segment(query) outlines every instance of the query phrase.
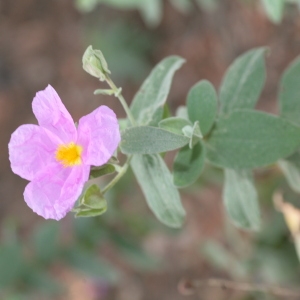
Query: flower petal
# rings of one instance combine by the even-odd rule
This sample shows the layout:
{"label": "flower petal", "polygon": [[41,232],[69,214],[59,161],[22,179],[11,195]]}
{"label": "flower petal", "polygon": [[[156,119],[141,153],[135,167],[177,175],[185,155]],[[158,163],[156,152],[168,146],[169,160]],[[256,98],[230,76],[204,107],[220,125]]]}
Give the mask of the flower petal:
{"label": "flower petal", "polygon": [[46,219],[52,219],[59,220],[65,216],[73,207],[76,201],[82,192],[84,184],[88,179],[90,168],[91,167],[82,165],[70,168],[66,168],[58,164],[53,164],[47,168],[44,172],[39,173],[37,177],[25,187],[24,197],[27,204],[34,212]]}
{"label": "flower petal", "polygon": [[57,137],[47,130],[36,125],[23,125],[18,128],[15,131],[12,135],[8,145],[9,151],[9,158],[11,163],[11,167],[14,173],[28,180],[33,180],[36,174],[44,169],[51,163],[55,161],[55,152],[58,144],[62,142]]}
{"label": "flower petal", "polygon": [[89,114],[83,117],[79,120],[78,131],[78,139],[77,143],[83,147],[82,157],[84,164],[91,165],[99,166],[105,164],[113,154],[117,148],[120,141],[120,134],[118,122],[115,113],[111,109],[106,106],[101,106]]}
{"label": "flower petal", "polygon": [[39,123],[39,125],[49,130],[56,135],[65,143],[75,142],[77,134],[75,125],[71,116],[65,107],[57,93],[52,86],[48,85],[46,89],[42,91],[37,92],[32,104],[32,108],[35,115]]}

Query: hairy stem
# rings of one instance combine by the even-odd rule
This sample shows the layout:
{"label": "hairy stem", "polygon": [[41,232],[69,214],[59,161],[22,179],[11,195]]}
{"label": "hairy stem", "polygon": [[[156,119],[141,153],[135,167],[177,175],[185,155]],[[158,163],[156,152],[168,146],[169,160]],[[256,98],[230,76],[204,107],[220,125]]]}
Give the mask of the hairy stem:
{"label": "hairy stem", "polygon": [[244,283],[221,279],[210,278],[205,280],[188,280],[184,279],[179,282],[178,288],[181,293],[186,296],[194,294],[198,290],[204,289],[202,287],[219,288],[225,290],[233,290],[245,292],[260,292],[266,294],[271,294],[275,296],[279,296],[287,298],[295,298],[300,299],[300,290],[283,288],[283,287],[265,284],[249,283]]}
{"label": "hairy stem", "polygon": [[118,98],[126,113],[129,120],[134,127],[136,124],[136,122],[128,106],[126,101],[120,92],[120,91],[116,86],[109,76],[107,74],[106,79],[106,81],[110,87],[115,93],[116,97]]}
{"label": "hairy stem", "polygon": [[129,156],[126,162],[120,169],[117,175],[104,187],[101,191],[103,195],[115,185],[123,176],[126,172],[129,166],[130,161],[132,156]]}

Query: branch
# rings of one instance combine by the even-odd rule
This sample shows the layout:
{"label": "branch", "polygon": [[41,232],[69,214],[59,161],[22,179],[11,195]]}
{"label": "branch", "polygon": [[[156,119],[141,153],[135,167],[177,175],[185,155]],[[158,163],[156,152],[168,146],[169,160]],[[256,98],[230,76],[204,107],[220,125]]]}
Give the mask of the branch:
{"label": "branch", "polygon": [[233,290],[245,292],[259,292],[267,294],[271,294],[275,296],[279,296],[289,298],[296,298],[300,299],[300,289],[289,289],[277,286],[264,284],[248,283],[237,282],[221,279],[211,278],[204,280],[193,280],[183,279],[179,282],[178,287],[179,292],[184,296],[194,295],[196,291],[204,287],[219,288],[225,290]]}

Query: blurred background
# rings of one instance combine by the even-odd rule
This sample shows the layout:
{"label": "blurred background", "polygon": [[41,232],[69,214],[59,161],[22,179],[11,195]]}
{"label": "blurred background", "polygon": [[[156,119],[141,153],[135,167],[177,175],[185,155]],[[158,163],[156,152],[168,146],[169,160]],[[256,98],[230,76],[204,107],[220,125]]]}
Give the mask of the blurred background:
{"label": "blurred background", "polygon": [[263,216],[263,225],[259,233],[250,233],[234,228],[224,216],[222,202],[222,173],[216,168],[207,167],[201,178],[191,188],[181,190],[183,204],[187,212],[187,220],[182,230],[171,230],[158,222],[148,208],[130,171],[109,195],[109,205],[107,213],[99,217],[76,220],[71,212],[60,222],[45,220],[33,213],[23,201],[23,191],[27,182],[11,172],[9,163],[7,146],[12,132],[23,123],[37,123],[30,107],[35,93],[50,84],[56,89],[75,121],[102,104],[108,105],[121,117],[125,116],[116,98],[94,96],[93,92],[101,84],[82,70],[81,57],[88,44],[103,51],[115,82],[123,88],[125,98],[130,102],[138,88],[155,64],[168,55],[176,54],[186,58],[186,63],[176,74],[168,100],[172,112],[185,103],[187,93],[191,86],[201,79],[208,79],[218,88],[225,70],[236,57],[249,49],[259,46],[268,46],[267,69],[268,79],[257,108],[273,113],[277,112],[277,89],[281,74],[291,61],[300,54],[300,23],[299,12],[295,4],[287,5],[282,20],[274,24],[267,16],[261,1],[251,0],[140,0],[51,0],[0,0],[0,251],[0,299],[9,300],[63,300],[100,300],[104,299],[127,300],[235,299],[240,300],[263,299],[288,299],[256,293],[245,293],[205,287],[190,296],[183,295],[176,287],[182,278],[206,279],[211,277],[297,287],[300,278],[299,265],[290,235],[282,217],[273,207],[272,196],[275,190],[282,190],[287,200],[297,204],[300,198],[289,189],[280,171],[275,167],[256,171],[256,176]]}

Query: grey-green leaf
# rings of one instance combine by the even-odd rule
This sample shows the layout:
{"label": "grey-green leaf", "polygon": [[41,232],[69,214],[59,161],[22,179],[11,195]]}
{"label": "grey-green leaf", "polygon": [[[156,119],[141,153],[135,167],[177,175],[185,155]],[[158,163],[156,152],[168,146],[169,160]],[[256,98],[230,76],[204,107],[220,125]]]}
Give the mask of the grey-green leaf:
{"label": "grey-green leaf", "polygon": [[179,117],[184,119],[189,120],[188,111],[187,112],[187,107],[182,105],[183,106],[179,106],[176,110],[176,114],[175,112],[176,117]]}
{"label": "grey-green leaf", "polygon": [[285,2],[287,0],[262,0],[266,13],[270,20],[275,23],[280,23],[281,20],[283,15]]}
{"label": "grey-green leaf", "polygon": [[225,114],[237,109],[250,109],[254,107],[258,99],[263,87],[265,81],[266,75],[264,57],[267,48],[257,48],[249,51],[236,59],[227,71],[223,79],[220,89],[220,102],[221,106],[220,113]]}
{"label": "grey-green leaf", "polygon": [[242,228],[252,230],[258,230],[260,226],[260,210],[258,202],[258,198],[256,190],[254,185],[253,180],[252,172],[247,170],[235,170],[225,169],[225,182],[223,194],[225,208],[229,216],[235,225]]}
{"label": "grey-green leaf", "polygon": [[300,125],[300,100],[299,102],[300,96],[300,56],[294,61],[292,62],[285,72],[281,80],[279,97],[280,111],[281,116],[298,125]]}
{"label": "grey-green leaf", "polygon": [[193,123],[197,121],[199,122],[200,129],[203,136],[205,136],[210,130],[215,120],[216,115],[217,111],[217,97],[216,92],[213,86],[209,81],[203,80],[198,83],[192,87],[188,94],[187,103],[188,112],[189,118]]}
{"label": "grey-green leaf", "polygon": [[177,228],[182,226],[185,216],[185,212],[180,200],[180,196],[177,189],[174,186],[172,182],[172,177],[164,161],[157,153],[153,155],[134,155],[131,161],[131,166],[148,204],[151,210],[160,221],[166,225],[172,227]]}
{"label": "grey-green leaf", "polygon": [[290,186],[295,192],[300,193],[300,152],[299,150],[287,158],[278,162],[280,167],[284,174]]}
{"label": "grey-green leaf", "polygon": [[178,117],[170,117],[159,122],[158,126],[162,129],[172,132],[177,134],[182,135],[182,130],[185,126],[190,125],[190,126],[192,125],[188,120]]}
{"label": "grey-green leaf", "polygon": [[171,56],[166,58],[157,65],[143,84],[140,89],[135,96],[131,105],[131,111],[133,116],[139,125],[147,125],[151,123],[153,117],[158,109],[162,107],[165,103],[167,96],[169,92],[173,77],[175,71],[180,68],[184,61],[183,59],[177,56]]}
{"label": "grey-green leaf", "polygon": [[292,154],[300,146],[300,128],[279,117],[261,112],[249,110],[242,110],[231,113],[228,117],[222,117],[217,124],[206,142],[207,152],[207,156],[211,163],[222,167],[234,169],[249,169],[269,165]]}
{"label": "grey-green leaf", "polygon": [[184,146],[189,142],[189,138],[184,136],[173,133],[156,127],[144,126],[138,126],[129,128],[123,132],[122,136],[122,140],[120,144],[121,151],[125,154],[151,154],[165,152],[173,150],[180,148]]}
{"label": "grey-green leaf", "polygon": [[205,149],[199,141],[195,146],[191,149],[188,145],[182,148],[178,153],[175,158],[173,166],[173,180],[174,184],[178,187],[185,187],[190,185],[196,181],[200,175],[203,169],[205,162]]}

